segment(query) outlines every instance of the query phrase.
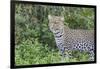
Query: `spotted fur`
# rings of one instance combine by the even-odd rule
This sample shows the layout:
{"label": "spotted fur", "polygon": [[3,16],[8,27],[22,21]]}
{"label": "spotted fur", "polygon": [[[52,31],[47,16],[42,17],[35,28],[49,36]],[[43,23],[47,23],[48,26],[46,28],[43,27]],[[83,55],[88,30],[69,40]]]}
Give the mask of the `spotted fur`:
{"label": "spotted fur", "polygon": [[[65,51],[69,52],[67,51],[79,50],[80,52],[84,51],[88,52],[90,56],[89,60],[94,60],[94,31],[92,30],[83,30],[81,29],[77,30],[68,28],[70,27],[65,27],[64,24],[64,17],[58,16],[53,16],[49,15],[48,17],[49,21],[49,27],[50,29],[53,33],[55,38],[56,44],[60,51],[63,56],[67,55],[65,53]],[[68,53],[67,56],[68,57],[71,55]]]}

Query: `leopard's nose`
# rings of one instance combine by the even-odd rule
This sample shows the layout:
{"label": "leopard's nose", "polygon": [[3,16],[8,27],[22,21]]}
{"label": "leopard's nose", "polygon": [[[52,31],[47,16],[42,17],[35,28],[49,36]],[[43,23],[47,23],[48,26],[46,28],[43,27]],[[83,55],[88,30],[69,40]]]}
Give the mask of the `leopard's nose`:
{"label": "leopard's nose", "polygon": [[57,27],[55,30],[59,30]]}

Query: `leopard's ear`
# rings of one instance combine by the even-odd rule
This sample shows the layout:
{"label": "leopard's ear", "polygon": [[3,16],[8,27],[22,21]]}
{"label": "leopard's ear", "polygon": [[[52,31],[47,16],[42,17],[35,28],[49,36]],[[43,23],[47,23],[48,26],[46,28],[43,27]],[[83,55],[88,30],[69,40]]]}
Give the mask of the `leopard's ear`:
{"label": "leopard's ear", "polygon": [[52,18],[51,15],[48,15],[48,19],[51,19]]}

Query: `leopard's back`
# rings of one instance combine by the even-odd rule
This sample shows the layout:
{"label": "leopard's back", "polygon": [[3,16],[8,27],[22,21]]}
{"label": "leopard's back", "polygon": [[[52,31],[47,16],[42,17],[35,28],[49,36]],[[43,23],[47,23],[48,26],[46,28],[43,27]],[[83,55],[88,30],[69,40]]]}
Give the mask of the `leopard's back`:
{"label": "leopard's back", "polygon": [[64,36],[66,37],[67,36],[71,38],[75,38],[73,39],[78,38],[82,38],[90,40],[92,40],[90,39],[94,40],[94,30],[89,30],[77,29],[70,29],[69,27],[69,29],[65,27],[64,28]]}

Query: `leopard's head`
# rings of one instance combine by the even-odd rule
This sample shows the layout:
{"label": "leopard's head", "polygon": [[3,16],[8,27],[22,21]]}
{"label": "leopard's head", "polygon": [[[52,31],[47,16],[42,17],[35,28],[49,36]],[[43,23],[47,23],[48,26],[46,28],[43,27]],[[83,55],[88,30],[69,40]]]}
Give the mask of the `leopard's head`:
{"label": "leopard's head", "polygon": [[56,31],[60,31],[61,30],[64,28],[64,17],[62,16],[54,16],[48,15],[49,25],[50,30],[54,33],[56,33]]}

